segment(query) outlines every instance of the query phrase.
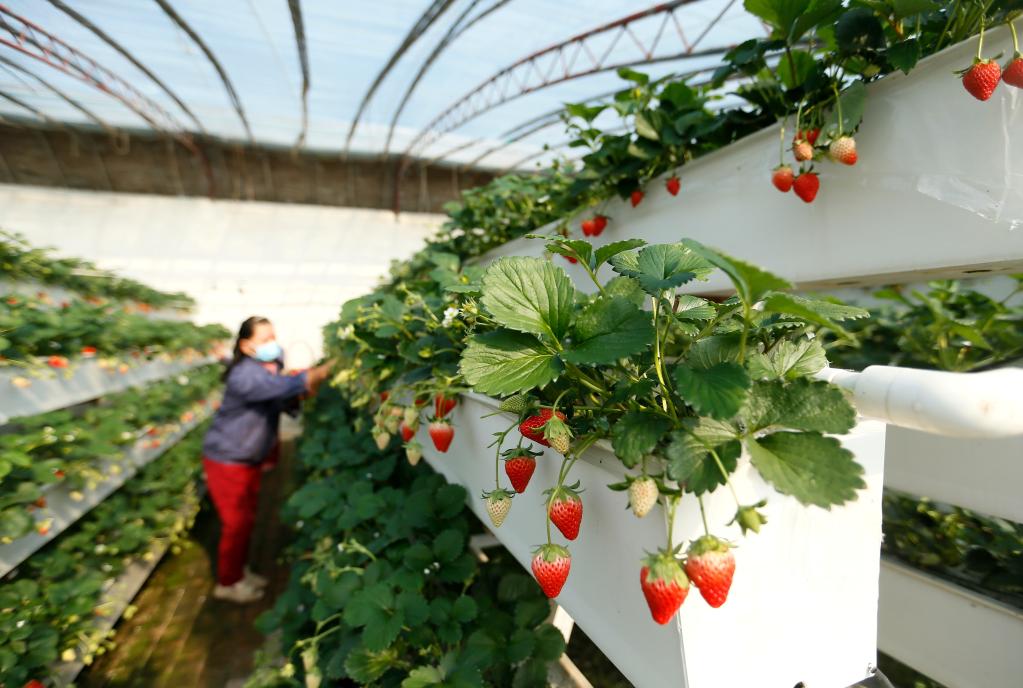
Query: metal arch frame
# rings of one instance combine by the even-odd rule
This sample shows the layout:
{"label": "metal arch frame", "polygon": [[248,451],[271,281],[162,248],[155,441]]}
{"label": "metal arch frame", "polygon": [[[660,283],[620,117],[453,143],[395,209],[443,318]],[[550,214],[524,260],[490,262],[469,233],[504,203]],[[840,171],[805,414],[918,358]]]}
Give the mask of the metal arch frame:
{"label": "metal arch frame", "polygon": [[463,25],[470,12],[478,5],[481,0],[473,0],[470,4],[456,20],[431,53],[423,62],[419,70],[407,88],[392,117],[382,155],[387,157],[398,120],[404,109],[420,82],[437,58],[459,37],[481,20],[510,2],[512,0],[498,0],[491,6],[483,10]]}
{"label": "metal arch frame", "polygon": [[[700,0],[672,0],[605,24],[533,53],[500,70],[456,101],[427,124],[410,143],[403,154],[404,158],[413,157],[442,135],[459,127],[484,113],[516,98],[559,83],[606,71],[643,64],[666,61],[701,54],[694,50],[696,44],[689,41],[674,12],[679,8]],[[657,58],[654,54],[670,20],[685,48],[683,53]],[[611,64],[607,63],[608,57],[624,36],[628,36],[639,49],[640,58]],[[630,27],[636,22],[660,15],[664,17],[649,46],[640,39]],[[613,33],[612,41],[598,57],[586,42],[592,39]],[[731,7],[731,2],[704,30],[698,40],[702,39]],[[591,64],[576,70],[576,62],[584,52]],[[541,62],[546,57],[551,63],[542,69]],[[562,68],[559,74],[554,75],[559,63]],[[573,47],[574,54],[567,56]]]}
{"label": "metal arch frame", "polygon": [[302,123],[300,133],[294,145],[295,149],[301,148],[305,140],[308,127],[308,93],[311,82],[307,47],[305,36],[304,24],[300,0],[287,0],[293,24],[302,77],[301,101],[302,113]]}
{"label": "metal arch frame", "polygon": [[206,130],[199,119],[175,92],[138,59],[125,47],[97,26],[76,10],[60,0],[48,0],[55,8],[65,13],[106,43],[120,54],[158,86],[191,120],[197,128],[200,134],[207,135]]}
{"label": "metal arch frame", "polygon": [[410,30],[401,43],[378,74],[363,97],[350,126],[344,145],[342,156],[347,156],[350,149],[350,145],[365,109],[379,87],[390,71],[404,54],[433,24],[453,4],[454,0],[433,0]]}
{"label": "metal arch frame", "polygon": [[[187,131],[169,112],[115,73],[41,27],[13,12],[6,5],[0,4],[0,31],[9,34],[10,38],[0,35],[0,44],[26,55],[87,84],[116,99],[149,124],[155,130],[176,140],[198,159],[206,177],[208,195],[214,195],[214,181],[209,160]],[[16,22],[19,26],[13,26],[8,19]]]}
{"label": "metal arch frame", "polygon": [[153,0],[164,12],[196,45],[202,51],[217,73],[226,90],[234,108],[240,119],[250,144],[254,142],[253,135],[241,102],[226,71],[209,47],[192,27],[176,11],[167,0]]}
{"label": "metal arch frame", "polygon": [[29,77],[56,95],[83,114],[90,120],[112,136],[117,136],[118,129],[104,120],[66,93],[33,71],[5,57],[0,56],[0,63]]}

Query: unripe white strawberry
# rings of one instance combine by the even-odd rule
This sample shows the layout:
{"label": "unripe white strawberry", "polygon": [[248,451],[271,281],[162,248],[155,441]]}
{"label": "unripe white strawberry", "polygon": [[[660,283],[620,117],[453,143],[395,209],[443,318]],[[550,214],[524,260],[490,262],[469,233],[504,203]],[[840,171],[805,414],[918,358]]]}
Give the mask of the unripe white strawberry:
{"label": "unripe white strawberry", "polygon": [[631,482],[629,486],[629,504],[634,513],[637,517],[642,518],[648,514],[656,503],[659,495],[657,484],[653,479],[647,476],[643,476]]}
{"label": "unripe white strawberry", "polygon": [[855,141],[852,137],[843,136],[833,140],[829,147],[829,156],[833,161],[848,165],[854,165],[858,160]]}
{"label": "unripe white strawberry", "polygon": [[389,444],[392,436],[388,433],[379,431],[373,433],[373,437],[377,446],[379,450],[384,450]]}
{"label": "unripe white strawberry", "polygon": [[512,503],[512,497],[511,493],[503,489],[499,488],[489,493],[485,493],[484,497],[488,514],[495,528],[500,527],[506,518],[510,510]]}
{"label": "unripe white strawberry", "polygon": [[422,457],[422,445],[416,441],[411,441],[405,445],[406,453],[406,457],[408,461],[412,466],[416,466]]}

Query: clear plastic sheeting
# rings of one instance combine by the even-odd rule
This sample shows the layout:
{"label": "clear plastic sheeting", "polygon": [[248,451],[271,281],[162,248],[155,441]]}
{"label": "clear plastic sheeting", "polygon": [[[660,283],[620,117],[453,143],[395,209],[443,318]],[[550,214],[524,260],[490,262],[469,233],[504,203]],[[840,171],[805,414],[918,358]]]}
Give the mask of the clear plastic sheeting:
{"label": "clear plastic sheeting", "polygon": [[[436,57],[401,113],[390,150],[399,154],[434,117],[498,71],[535,52],[655,5],[652,0],[455,0],[398,60],[368,104],[350,147],[353,153],[382,153],[393,115],[421,66],[449,34],[459,34]],[[302,130],[302,75],[292,15],[286,0],[168,0],[169,5],[199,36],[224,68],[258,143],[292,146]],[[339,151],[344,147],[350,124],[370,85],[432,2],[428,0],[386,0],[377,3],[300,0],[309,65],[308,130],[304,144],[309,149]],[[195,42],[156,3],[133,0],[61,0],[123,46],[174,92],[212,135],[245,142],[246,131],[220,76]],[[518,98],[442,137],[423,154],[431,158],[468,142],[479,141],[451,155],[451,161],[466,163],[501,140],[502,134],[543,113],[616,90],[623,84],[612,70],[569,81]],[[649,45],[659,36],[654,58],[680,54],[699,38],[701,48],[730,46],[764,32],[763,27],[734,0],[694,0],[679,7],[666,24],[663,16],[652,16],[629,26],[636,39]],[[111,46],[48,0],[13,0],[4,5],[118,74],[193,130],[195,125],[167,93]],[[10,48],[0,47],[1,56],[44,77],[114,127],[149,128],[137,114],[106,94]],[[59,121],[87,123],[86,115],[18,69],[0,62],[0,89]],[[557,59],[580,63],[607,54],[611,64],[643,57],[633,37],[612,32],[591,43],[592,55],[569,53]],[[481,160],[478,165],[501,168],[541,151],[543,143],[559,143],[564,136],[558,127],[545,129]],[[667,60],[641,69],[657,76],[715,65],[718,56]],[[6,99],[0,101],[0,114],[36,117]],[[564,66],[540,62],[540,71]]]}

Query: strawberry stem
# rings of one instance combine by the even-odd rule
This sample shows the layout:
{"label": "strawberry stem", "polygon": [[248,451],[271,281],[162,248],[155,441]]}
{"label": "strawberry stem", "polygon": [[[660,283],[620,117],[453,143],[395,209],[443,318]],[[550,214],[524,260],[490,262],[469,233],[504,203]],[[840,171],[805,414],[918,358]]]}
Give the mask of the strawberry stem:
{"label": "strawberry stem", "polygon": [[711,449],[710,452],[726,483],[738,508],[741,506],[734,487],[730,481],[729,475],[725,469],[722,462],[717,454],[715,450]]}
{"label": "strawberry stem", "polygon": [[1020,55],[1017,33],[1012,21],[1007,22],[1012,36],[1014,53],[1014,57],[1019,57]]}
{"label": "strawberry stem", "polygon": [[669,553],[673,550],[673,527],[675,519],[675,512],[680,498],[674,495],[670,496],[665,495],[665,499],[668,515],[667,538],[667,544]]}
{"label": "strawberry stem", "polygon": [[782,122],[780,127],[779,138],[779,165],[784,165],[784,147],[786,130],[787,116]]}
{"label": "strawberry stem", "polygon": [[842,107],[841,98],[838,89],[837,84],[833,82],[832,84],[836,99],[836,104],[838,119],[839,137],[843,136],[844,124],[844,120],[842,112]]}
{"label": "strawberry stem", "polygon": [[984,25],[984,17],[982,13],[980,20],[980,31],[978,45],[977,58],[976,56],[977,61],[982,61],[982,53],[984,37],[985,26]]}
{"label": "strawberry stem", "polygon": [[707,522],[702,496],[697,496],[700,510],[701,518],[704,529],[706,535],[709,535],[709,528]]}

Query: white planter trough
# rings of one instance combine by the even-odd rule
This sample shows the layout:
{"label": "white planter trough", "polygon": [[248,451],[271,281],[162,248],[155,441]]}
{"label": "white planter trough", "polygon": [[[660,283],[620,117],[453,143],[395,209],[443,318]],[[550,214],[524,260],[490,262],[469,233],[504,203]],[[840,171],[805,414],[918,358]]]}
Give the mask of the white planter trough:
{"label": "white planter trough", "polygon": [[[729,492],[721,488],[704,499],[711,530],[737,543],[735,580],[728,601],[719,609],[710,608],[694,588],[674,621],[662,627],[652,621],[638,581],[643,555],[665,545],[667,525],[664,510],[659,507],[642,520],[626,510],[626,494],[607,490],[606,485],[620,481],[626,469],[605,444],[593,446],[574,467],[570,479],[582,481],[584,513],[579,539],[567,544],[572,554],[572,571],[558,602],[634,685],[644,688],[674,687],[771,686],[791,688],[801,681],[815,688],[846,687],[866,677],[875,659],[884,436],[885,424],[867,420],[842,439],[864,468],[867,487],[856,502],[829,510],[802,507],[795,499],[777,494],[743,458],[732,480],[744,504],[767,497],[767,524],[759,534],[742,537],[737,527],[726,527],[736,507]],[[455,441],[447,454],[435,452],[424,429],[420,433],[427,461],[450,481],[464,485],[473,497],[469,505],[484,522],[489,523],[480,491],[493,487],[494,471],[493,433],[504,429],[515,419],[507,413],[480,419],[497,408],[495,400],[469,393],[454,411]],[[510,516],[495,534],[527,570],[534,547],[545,542],[545,508],[542,490],[555,483],[562,456],[549,449],[537,461],[537,469],[526,492],[514,498]],[[681,501],[674,525],[675,541],[692,540],[703,533],[697,500],[689,495]],[[554,541],[566,544],[555,529]]]}

